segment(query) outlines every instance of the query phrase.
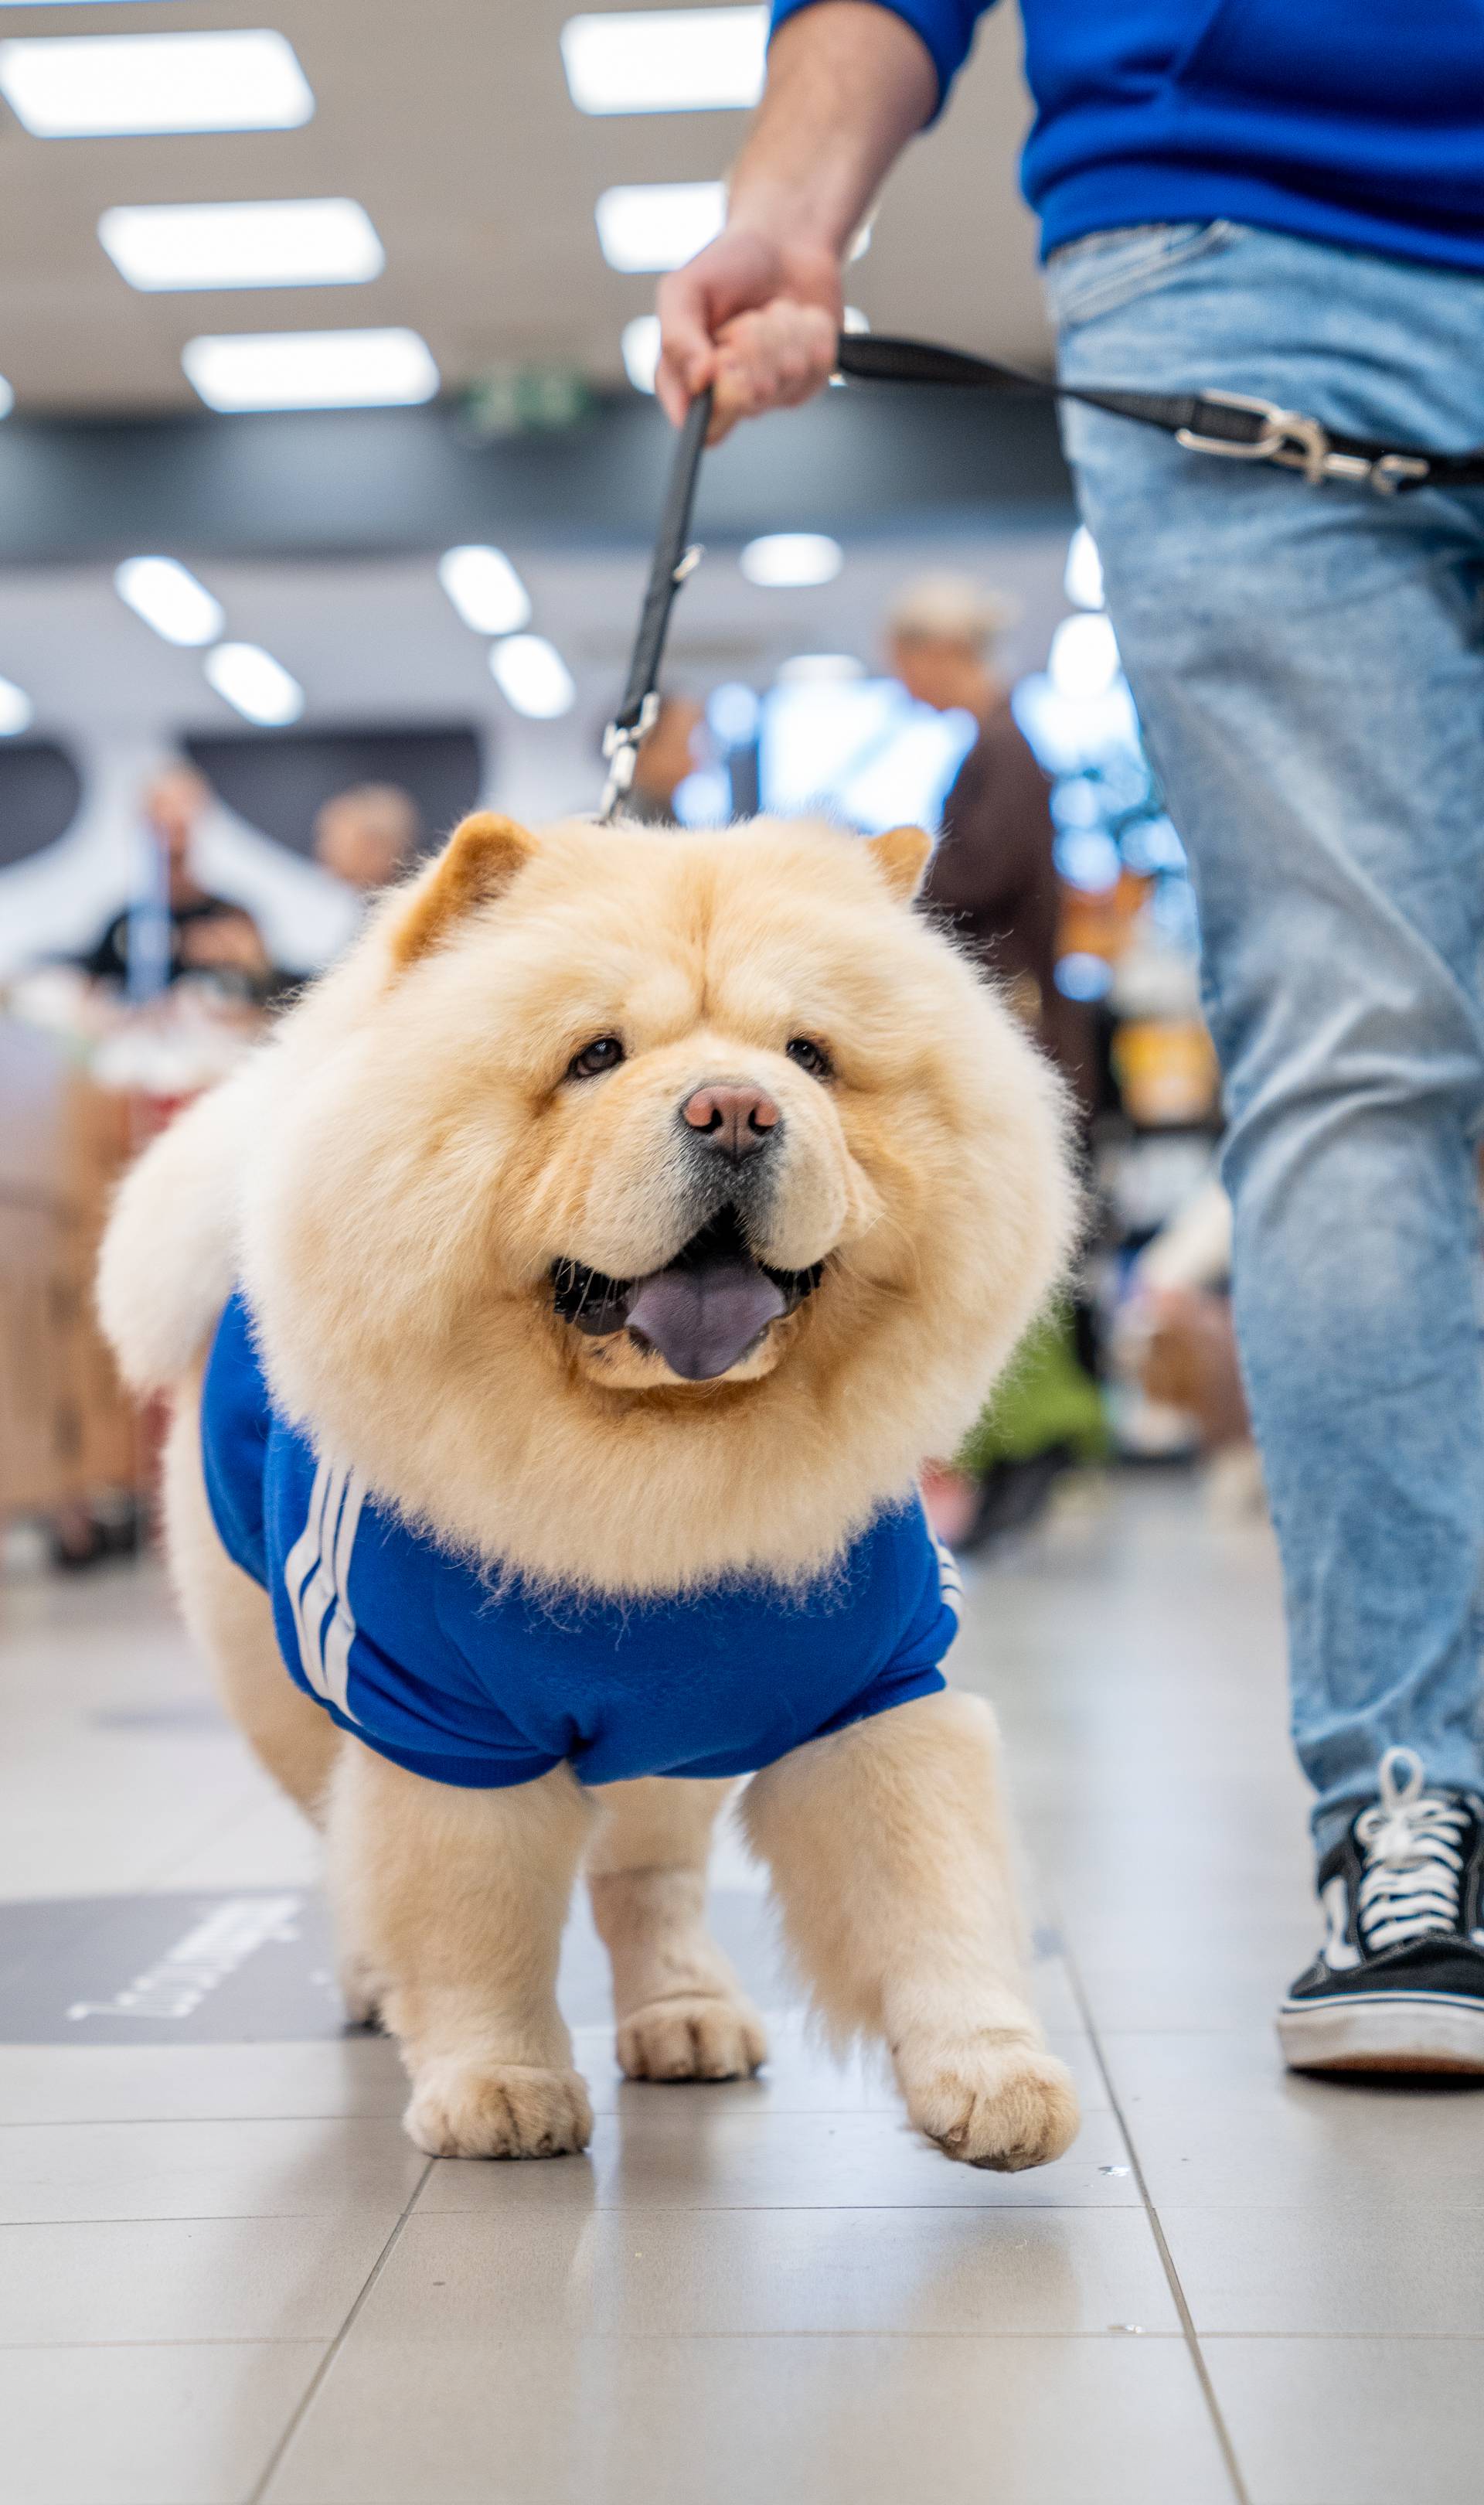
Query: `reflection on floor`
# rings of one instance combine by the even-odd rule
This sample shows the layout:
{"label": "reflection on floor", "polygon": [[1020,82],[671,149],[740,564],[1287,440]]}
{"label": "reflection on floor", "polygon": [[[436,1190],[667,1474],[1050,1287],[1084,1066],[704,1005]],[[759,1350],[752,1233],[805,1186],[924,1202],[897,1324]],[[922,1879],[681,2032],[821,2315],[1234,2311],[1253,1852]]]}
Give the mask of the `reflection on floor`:
{"label": "reflection on floor", "polygon": [[14,2505],[1450,2505],[1478,2491],[1484,2450],[1484,2096],[1285,2080],[1269,2033],[1274,1996],[1312,1948],[1301,1794],[1287,1756],[1274,1570],[1262,1535],[1208,1529],[1189,1489],[1156,1481],[1075,1489],[1045,1533],[977,1577],[956,1676],[995,1696],[1006,1725],[1034,1886],[1042,2000],[1086,2096],[1083,2135],[1058,2166],[1009,2179],[955,2168],[906,2134],[890,2092],[868,2067],[837,2068],[811,2048],[773,1963],[765,1904],[734,1846],[718,1868],[717,1923],[776,2018],[776,2059],[750,2086],[631,2088],[616,2079],[596,1943],[574,1923],[563,1991],[600,2117],[591,2163],[430,2166],[399,2135],[400,2076],[385,2042],[336,2033],[326,1992],[311,1844],[213,1711],[153,1570],[6,1592],[0,1868],[0,2493]]}

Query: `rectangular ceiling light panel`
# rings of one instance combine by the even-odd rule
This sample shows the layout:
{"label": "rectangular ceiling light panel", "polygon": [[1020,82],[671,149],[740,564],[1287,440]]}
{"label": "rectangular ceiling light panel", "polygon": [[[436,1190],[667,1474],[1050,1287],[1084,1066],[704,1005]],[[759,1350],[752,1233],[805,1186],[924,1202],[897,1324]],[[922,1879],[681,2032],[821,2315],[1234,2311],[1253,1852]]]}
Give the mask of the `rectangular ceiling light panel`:
{"label": "rectangular ceiling light panel", "polygon": [[496,547],[468,544],[449,549],[438,562],[439,581],[460,617],[474,632],[497,635],[513,634],[528,624],[533,611],[529,593],[508,557]]}
{"label": "rectangular ceiling light panel", "polygon": [[647,394],[654,394],[661,344],[661,328],[658,316],[652,313],[643,313],[634,317],[624,325],[621,335],[621,352],[628,378],[635,389]]}
{"label": "rectangular ceiling light panel", "polygon": [[584,14],[567,21],[560,40],[570,98],[581,111],[593,115],[751,108],[763,90],[769,12],[765,6]]}
{"label": "rectangular ceiling light panel", "polygon": [[304,708],[304,690],[287,670],[263,648],[247,643],[231,642],[216,645],[205,656],[203,667],[207,680],[219,695],[247,720],[264,726],[284,726],[298,719]]}
{"label": "rectangular ceiling light panel", "polygon": [[204,335],[190,340],[181,354],[187,377],[209,407],[227,412],[421,404],[433,398],[441,380],[430,349],[418,334],[406,329],[355,330]]}
{"label": "rectangular ceiling light panel", "polygon": [[344,198],[118,206],[105,211],[97,224],[100,242],[123,277],[135,288],[147,291],[359,284],[378,276],[386,259],[371,219],[358,202]]}
{"label": "rectangular ceiling light panel", "polygon": [[311,120],[315,101],[291,44],[276,30],[259,29],[201,33],[19,38],[0,43],[0,91],[27,131],[44,138],[297,127]]}
{"label": "rectangular ceiling light panel", "polygon": [[165,555],[138,555],[125,560],[115,570],[115,584],[121,598],[164,640],[179,646],[204,646],[216,640],[223,632],[224,617],[220,602],[177,560]]}
{"label": "rectangular ceiling light panel", "polygon": [[725,191],[721,181],[616,186],[602,193],[595,213],[602,252],[611,267],[624,272],[646,273],[675,269],[701,250],[720,231],[725,216]]}

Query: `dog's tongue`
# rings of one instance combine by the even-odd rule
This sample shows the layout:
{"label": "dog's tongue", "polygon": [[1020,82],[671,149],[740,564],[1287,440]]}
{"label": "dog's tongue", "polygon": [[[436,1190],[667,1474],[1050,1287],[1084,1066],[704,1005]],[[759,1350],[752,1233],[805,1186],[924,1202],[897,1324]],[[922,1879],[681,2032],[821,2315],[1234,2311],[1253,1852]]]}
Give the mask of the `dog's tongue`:
{"label": "dog's tongue", "polygon": [[688,1381],[706,1381],[724,1374],[741,1358],[767,1325],[786,1312],[783,1290],[751,1259],[740,1251],[687,1259],[684,1254],[666,1269],[641,1280],[627,1315],[627,1328],[660,1353],[676,1375]]}

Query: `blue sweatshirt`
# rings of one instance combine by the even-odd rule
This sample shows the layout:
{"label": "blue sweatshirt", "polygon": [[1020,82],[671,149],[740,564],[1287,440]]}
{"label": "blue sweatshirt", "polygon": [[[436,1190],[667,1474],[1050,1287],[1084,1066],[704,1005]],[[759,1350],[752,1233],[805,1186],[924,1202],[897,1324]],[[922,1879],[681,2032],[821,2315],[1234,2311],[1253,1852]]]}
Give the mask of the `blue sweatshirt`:
{"label": "blue sweatshirt", "polygon": [[[1152,222],[1226,219],[1342,245],[1484,272],[1484,0],[1022,0],[1027,76],[1037,109],[1020,168],[1026,197],[1042,218],[1044,253],[1090,232]],[[937,69],[941,102],[969,51],[986,0],[881,0],[919,34]],[[811,0],[774,0],[775,27]]]}
{"label": "blue sweatshirt", "polygon": [[497,1582],[373,1502],[358,1473],[326,1461],[272,1410],[241,1296],[225,1309],[207,1368],[202,1400],[202,1461],[214,1522],[228,1555],[268,1592],[288,1674],[338,1722],[385,1757],[431,1780],[474,1788],[522,1784],[568,1761],[584,1784],[653,1775],[709,1778],[750,1773],[809,1741],[945,1686],[939,1664],[955,1635],[961,1588],[950,1558],[935,1546],[917,1501],[881,1514],[825,1579],[807,1590],[732,1580],[684,1599],[602,1600],[535,1593],[513,1581]]}

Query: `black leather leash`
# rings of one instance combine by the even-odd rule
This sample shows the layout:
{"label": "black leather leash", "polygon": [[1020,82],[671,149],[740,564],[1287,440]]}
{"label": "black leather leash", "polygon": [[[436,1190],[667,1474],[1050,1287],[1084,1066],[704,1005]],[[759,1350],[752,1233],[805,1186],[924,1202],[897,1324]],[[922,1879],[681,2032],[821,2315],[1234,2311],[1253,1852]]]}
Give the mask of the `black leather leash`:
{"label": "black leather leash", "polygon": [[1332,480],[1365,484],[1384,496],[1422,487],[1464,487],[1484,484],[1484,446],[1451,454],[1329,430],[1320,421],[1265,399],[1212,388],[1185,395],[1063,384],[957,350],[874,334],[850,334],[839,341],[839,370],[849,377],[868,381],[926,383],[1071,400],[1159,429],[1192,451],[1300,470],[1311,485]]}
{"label": "black leather leash", "polygon": [[[1329,430],[1319,420],[1265,399],[1215,389],[1182,395],[1063,384],[958,350],[879,334],[845,334],[839,340],[838,370],[848,379],[865,382],[927,384],[1069,400],[1162,430],[1191,451],[1298,470],[1312,486],[1334,480],[1363,484],[1387,496],[1427,486],[1459,488],[1484,485],[1484,447],[1448,453]],[[694,400],[676,441],[667,494],[624,697],[603,740],[608,774],[599,818],[611,820],[632,785],[638,749],[659,711],[658,682],[670,618],[677,591],[702,556],[689,538],[697,480],[712,408],[709,388]]]}
{"label": "black leather leash", "polygon": [[604,735],[604,753],[609,770],[598,817],[604,823],[614,816],[632,785],[638,747],[659,712],[658,682],[672,610],[680,585],[700,561],[703,549],[690,544],[690,526],[700,464],[711,416],[712,395],[709,387],[693,400],[677,437],[665,502],[627,682],[621,703]]}

